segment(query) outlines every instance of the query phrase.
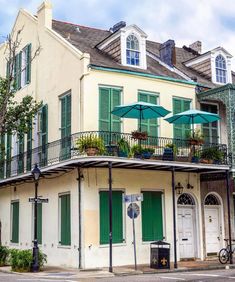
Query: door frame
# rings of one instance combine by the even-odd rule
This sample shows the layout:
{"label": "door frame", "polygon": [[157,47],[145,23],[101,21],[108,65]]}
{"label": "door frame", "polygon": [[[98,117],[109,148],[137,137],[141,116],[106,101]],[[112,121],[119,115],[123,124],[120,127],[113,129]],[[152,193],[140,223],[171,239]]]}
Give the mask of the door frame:
{"label": "door frame", "polygon": [[176,205],[177,207],[177,244],[178,256],[178,260],[182,259],[180,257],[179,235],[178,230],[178,208],[188,207],[192,208],[193,212],[193,221],[194,235],[195,233],[194,240],[194,256],[195,258],[199,258],[199,253],[201,244],[199,238],[200,240],[200,236],[199,231],[200,230],[199,225],[198,207],[198,203],[196,198],[193,193],[187,192],[184,193],[187,194],[191,197],[193,198],[195,204],[193,205],[177,205],[178,199],[182,194],[177,197]]}
{"label": "door frame", "polygon": [[[220,249],[224,247],[225,247],[225,243],[224,238],[225,238],[224,221],[223,203],[222,199],[218,193],[214,192],[210,192],[206,194],[203,201],[204,211],[204,228],[205,254],[205,258],[207,258],[207,248],[206,235],[205,218],[205,210],[208,209],[217,208],[218,210],[220,228],[219,233],[221,237],[220,244]],[[219,201],[219,205],[205,205],[205,200],[208,195],[210,195],[210,194],[214,195]]]}

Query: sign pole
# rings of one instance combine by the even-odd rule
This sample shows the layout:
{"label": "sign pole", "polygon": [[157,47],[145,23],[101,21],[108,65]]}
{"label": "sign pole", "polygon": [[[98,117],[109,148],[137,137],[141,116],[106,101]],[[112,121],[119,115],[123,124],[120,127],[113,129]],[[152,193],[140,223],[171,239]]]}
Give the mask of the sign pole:
{"label": "sign pole", "polygon": [[133,233],[133,237],[134,253],[135,269],[136,271],[137,269],[137,263],[136,250],[136,246],[135,231],[135,224],[134,211],[133,204],[131,204],[132,206],[132,217]]}

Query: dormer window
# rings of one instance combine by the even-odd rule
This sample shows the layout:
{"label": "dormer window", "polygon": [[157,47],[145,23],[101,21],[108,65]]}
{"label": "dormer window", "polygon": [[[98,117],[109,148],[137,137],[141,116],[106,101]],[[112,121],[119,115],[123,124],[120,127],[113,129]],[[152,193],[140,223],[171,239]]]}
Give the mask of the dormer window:
{"label": "dormer window", "polygon": [[226,62],[223,56],[222,55],[218,55],[215,60],[216,74],[216,82],[221,83],[226,83]]}
{"label": "dormer window", "polygon": [[133,35],[129,35],[126,40],[126,63],[129,65],[139,66],[140,64],[140,53],[139,42],[137,38]]}

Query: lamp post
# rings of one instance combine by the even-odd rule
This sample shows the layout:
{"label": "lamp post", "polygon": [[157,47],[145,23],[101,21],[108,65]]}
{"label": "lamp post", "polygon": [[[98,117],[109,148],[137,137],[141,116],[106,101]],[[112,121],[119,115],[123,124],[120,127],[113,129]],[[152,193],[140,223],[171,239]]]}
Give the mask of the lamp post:
{"label": "lamp post", "polygon": [[33,169],[31,172],[33,176],[35,183],[35,189],[34,208],[34,231],[33,250],[33,256],[32,271],[34,272],[38,272],[39,270],[39,251],[38,247],[37,230],[37,209],[38,191],[38,181],[41,174],[41,172],[37,164],[35,164]]}

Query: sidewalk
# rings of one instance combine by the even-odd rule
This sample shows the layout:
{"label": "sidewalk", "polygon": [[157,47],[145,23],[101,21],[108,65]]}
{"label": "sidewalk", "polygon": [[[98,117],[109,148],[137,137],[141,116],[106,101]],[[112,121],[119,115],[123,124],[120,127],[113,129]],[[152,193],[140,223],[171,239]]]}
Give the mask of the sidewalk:
{"label": "sidewalk", "polygon": [[[178,272],[189,271],[210,270],[219,269],[224,269],[227,267],[231,268],[235,268],[235,263],[234,265],[223,265],[218,262],[218,260],[212,260],[208,261],[184,261],[178,263],[178,268],[174,270],[173,264],[171,264],[171,269],[161,269],[163,270],[156,269],[152,269],[147,265],[138,265],[138,269],[139,270],[135,271],[134,266],[129,266],[113,267],[113,273],[109,273],[108,268],[98,269],[90,269],[80,270],[73,268],[68,268],[56,267],[48,266],[44,267],[43,271],[36,273],[24,273],[22,274],[35,277],[54,278],[79,278],[77,279],[94,278],[108,277],[119,276],[123,276],[143,274],[160,273]],[[11,268],[7,266],[3,267],[0,267],[0,272],[11,273]]]}

